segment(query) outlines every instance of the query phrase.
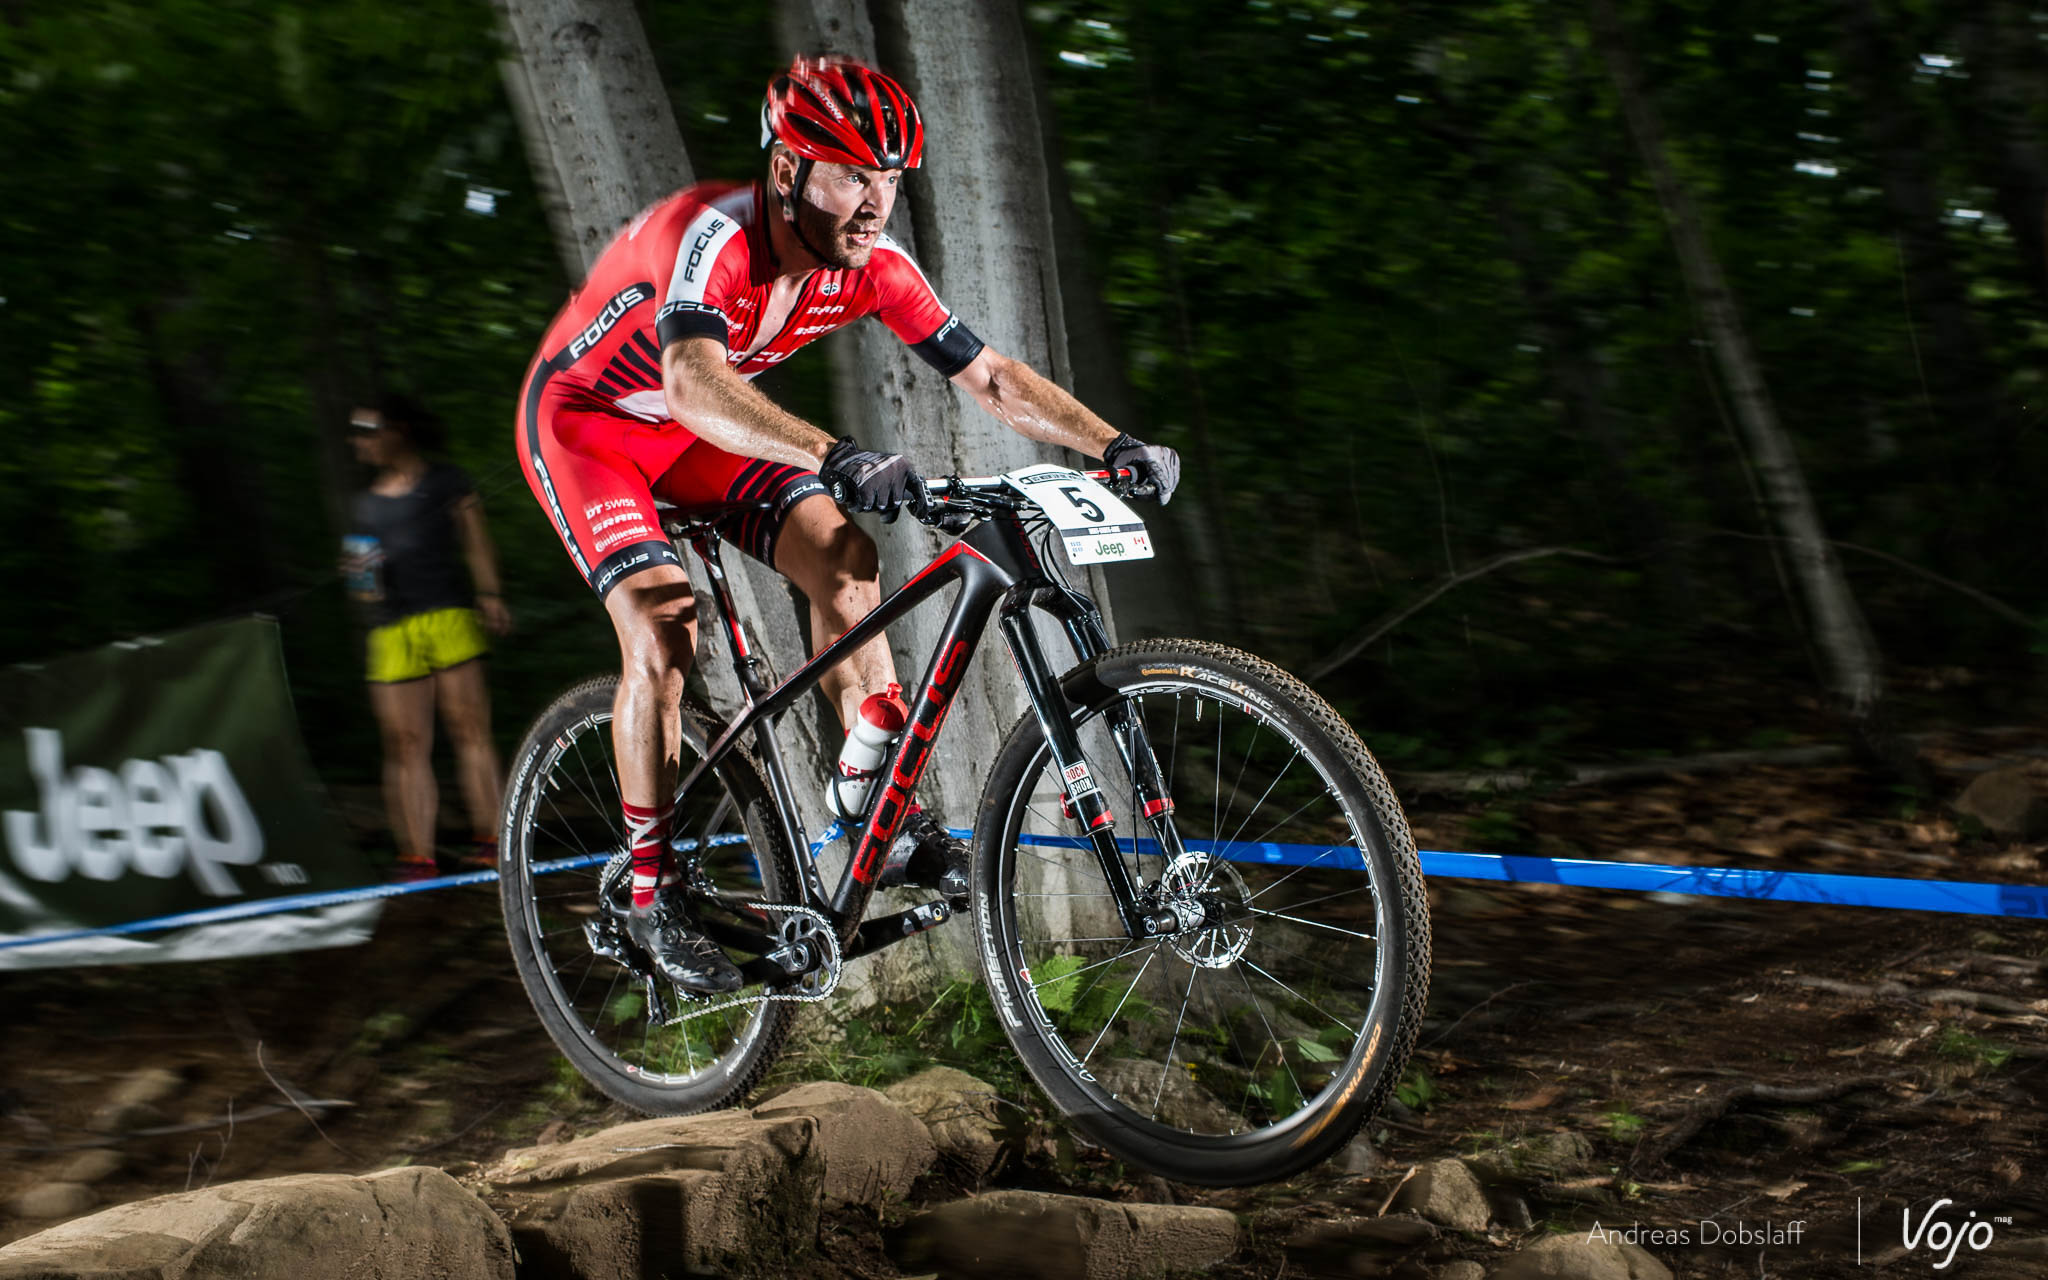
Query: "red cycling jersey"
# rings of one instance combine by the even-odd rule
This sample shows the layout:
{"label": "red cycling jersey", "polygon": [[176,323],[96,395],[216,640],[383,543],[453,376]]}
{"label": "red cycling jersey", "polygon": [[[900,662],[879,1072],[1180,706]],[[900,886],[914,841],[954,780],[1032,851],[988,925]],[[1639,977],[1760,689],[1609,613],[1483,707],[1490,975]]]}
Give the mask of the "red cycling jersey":
{"label": "red cycling jersey", "polygon": [[653,513],[654,493],[681,505],[773,501],[772,520],[753,519],[742,546],[772,564],[773,537],[794,501],[822,490],[813,473],[735,456],[702,441],[669,416],[660,374],[662,349],[681,338],[703,336],[723,342],[735,372],[750,379],[824,334],[872,313],[946,378],[964,370],[984,345],[940,301],[910,256],[884,234],[864,268],[812,270],[778,332],[763,336],[760,323],[776,274],[766,223],[763,185],[703,183],[679,192],[643,211],[610,243],[548,330],[529,370],[518,415],[517,446],[530,485],[587,581],[602,594],[635,569],[677,561]]}

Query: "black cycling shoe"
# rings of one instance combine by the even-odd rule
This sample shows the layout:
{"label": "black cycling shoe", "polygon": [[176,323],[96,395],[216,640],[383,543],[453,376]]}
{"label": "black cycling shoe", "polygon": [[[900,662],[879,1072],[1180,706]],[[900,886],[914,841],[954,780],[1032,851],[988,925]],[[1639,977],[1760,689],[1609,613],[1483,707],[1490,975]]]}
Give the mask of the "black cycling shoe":
{"label": "black cycling shoe", "polygon": [[935,890],[944,895],[955,909],[965,910],[970,888],[969,862],[970,854],[968,843],[955,837],[922,808],[907,816],[886,860],[878,887],[910,886]]}
{"label": "black cycling shoe", "polygon": [[745,983],[742,973],[714,942],[696,929],[689,916],[672,902],[670,893],[662,893],[647,910],[631,909],[618,913],[625,935],[647,956],[660,976],[685,991],[700,995],[719,995],[739,990]]}

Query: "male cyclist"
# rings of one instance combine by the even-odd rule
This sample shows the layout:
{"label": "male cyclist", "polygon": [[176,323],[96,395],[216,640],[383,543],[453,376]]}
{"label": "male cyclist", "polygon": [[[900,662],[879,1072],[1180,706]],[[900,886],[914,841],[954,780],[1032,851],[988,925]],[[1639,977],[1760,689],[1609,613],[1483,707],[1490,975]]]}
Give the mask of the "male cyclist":
{"label": "male cyclist", "polygon": [[[908,457],[865,450],[781,410],[748,381],[822,334],[872,313],[930,364],[1019,434],[1130,468],[1168,499],[1179,477],[1179,456],[1116,431],[1051,381],[987,346],[941,304],[915,263],[883,233],[904,171],[920,164],[924,133],[916,105],[891,77],[848,59],[799,57],[769,84],[762,115],[767,172],[750,184],[698,183],[641,212],[605,250],[549,329],[528,372],[517,418],[518,451],[530,486],[611,618],[621,647],[623,666],[612,731],[633,868],[628,933],[668,981],[702,995],[741,987],[740,971],[696,926],[667,840],[680,743],[680,696],[697,637],[689,579],[655,517],[654,497],[683,506],[766,503],[725,518],[723,535],[794,582],[810,601],[813,651],[846,632],[880,602],[876,548],[840,507],[892,517],[901,505],[927,501],[921,471]],[[964,896],[966,852],[928,813],[905,819],[909,882]],[[897,679],[887,640],[877,636],[820,682],[847,726],[864,699]]]}

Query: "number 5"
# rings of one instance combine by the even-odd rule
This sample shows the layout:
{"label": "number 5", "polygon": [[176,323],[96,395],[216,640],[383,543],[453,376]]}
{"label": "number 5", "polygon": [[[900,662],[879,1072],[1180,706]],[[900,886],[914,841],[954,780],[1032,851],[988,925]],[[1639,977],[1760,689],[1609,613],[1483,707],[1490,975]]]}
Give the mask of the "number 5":
{"label": "number 5", "polygon": [[1105,519],[1105,513],[1098,505],[1081,496],[1082,490],[1075,486],[1061,486],[1060,491],[1075,508],[1083,512],[1091,522],[1100,523]]}

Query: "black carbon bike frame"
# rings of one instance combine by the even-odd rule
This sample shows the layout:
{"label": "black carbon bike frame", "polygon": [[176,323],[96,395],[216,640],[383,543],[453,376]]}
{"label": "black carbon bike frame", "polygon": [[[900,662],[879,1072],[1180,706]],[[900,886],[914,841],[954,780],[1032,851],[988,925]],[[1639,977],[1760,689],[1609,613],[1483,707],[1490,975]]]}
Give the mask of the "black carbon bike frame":
{"label": "black carbon bike frame", "polygon": [[[793,864],[802,905],[824,916],[838,937],[843,959],[851,959],[945,922],[952,912],[943,899],[874,920],[864,919],[889,847],[897,834],[991,614],[1000,614],[999,627],[1061,776],[1065,800],[1088,836],[1131,938],[1159,937],[1197,924],[1158,904],[1156,887],[1136,884],[1114,838],[1115,820],[1106,796],[1093,782],[1073,725],[1073,711],[1031,625],[1028,611],[1038,607],[1060,623],[1079,661],[1087,661],[1110,647],[1101,614],[1092,600],[1050,574],[1026,529],[1029,500],[1006,498],[1002,481],[933,480],[934,490],[955,496],[927,521],[962,535],[854,626],[772,690],[763,682],[763,663],[750,650],[724,574],[720,536],[704,512],[663,511],[665,529],[674,539],[687,540],[706,568],[733,669],[748,702],[680,781],[678,801],[748,739],[769,785],[777,844]],[[850,828],[853,852],[829,896],[816,868],[776,731],[776,720],[815,687],[824,674],[902,617],[957,580],[960,588],[911,705],[909,719],[866,799],[860,823]],[[1166,784],[1137,715],[1118,705],[1106,717],[1145,818],[1169,861],[1182,853]],[[783,945],[766,932],[706,916],[701,925],[715,940],[758,957],[739,966],[751,981],[780,982],[796,976],[768,956]],[[719,901],[744,920],[759,917],[723,891]]]}

